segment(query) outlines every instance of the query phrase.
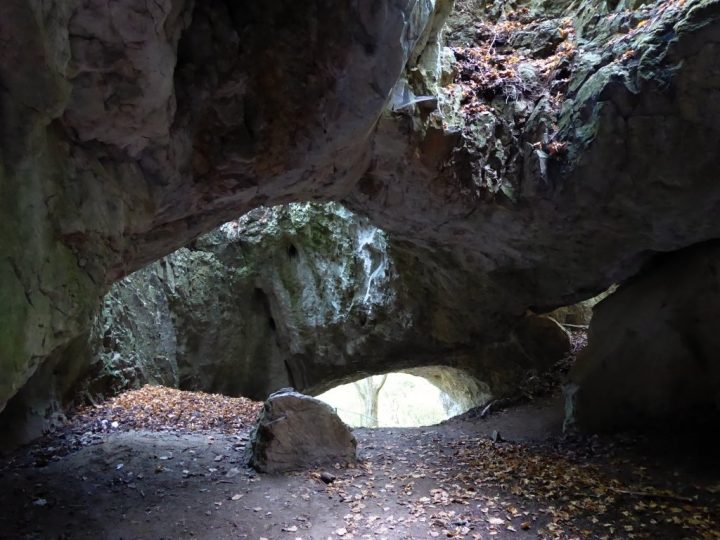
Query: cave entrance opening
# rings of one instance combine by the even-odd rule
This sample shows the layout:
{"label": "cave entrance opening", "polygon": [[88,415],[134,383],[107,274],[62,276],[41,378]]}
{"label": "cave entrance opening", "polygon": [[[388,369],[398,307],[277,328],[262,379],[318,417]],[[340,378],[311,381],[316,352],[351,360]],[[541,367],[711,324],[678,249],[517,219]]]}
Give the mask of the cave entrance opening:
{"label": "cave entrance opening", "polygon": [[417,427],[437,424],[487,402],[491,397],[488,387],[461,369],[442,366],[415,368],[398,372],[369,376],[350,383],[339,385],[315,397],[332,406],[344,422],[353,427]]}

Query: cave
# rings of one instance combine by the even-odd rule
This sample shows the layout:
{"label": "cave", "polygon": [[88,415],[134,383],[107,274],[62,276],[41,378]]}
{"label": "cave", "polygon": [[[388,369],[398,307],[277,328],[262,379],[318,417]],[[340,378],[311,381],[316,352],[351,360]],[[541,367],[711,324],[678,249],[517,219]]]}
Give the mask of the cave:
{"label": "cave", "polygon": [[[720,316],[720,99],[720,2],[716,0],[421,0],[325,1],[61,0],[50,2],[0,1],[0,487],[0,537],[17,538],[512,538],[716,538],[720,532],[720,473],[713,457],[720,420],[720,368],[716,326]],[[446,415],[415,424],[348,427],[319,397],[329,390],[387,374],[419,377],[433,387],[402,399],[419,410],[438,388],[446,397]],[[319,461],[281,473],[267,460],[289,449]]]}

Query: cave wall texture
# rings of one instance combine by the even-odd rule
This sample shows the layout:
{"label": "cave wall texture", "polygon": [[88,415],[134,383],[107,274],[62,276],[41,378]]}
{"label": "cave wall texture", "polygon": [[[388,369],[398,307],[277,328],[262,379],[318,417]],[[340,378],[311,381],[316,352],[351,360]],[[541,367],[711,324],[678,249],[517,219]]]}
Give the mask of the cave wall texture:
{"label": "cave wall texture", "polygon": [[693,427],[704,422],[720,409],[720,365],[716,360],[720,342],[717,326],[720,318],[720,244],[714,241],[660,257],[596,307],[591,329],[589,346],[582,352],[571,373],[567,395],[571,414],[567,420],[593,430],[608,431],[645,425],[659,428],[682,425]]}
{"label": "cave wall texture", "polygon": [[[499,395],[510,393],[524,378],[550,367],[570,349],[566,331],[545,317],[524,316],[503,340],[488,346],[476,332],[476,321],[466,316],[474,300],[473,282],[443,284],[436,267],[423,271],[422,263],[395,244],[380,230],[336,204],[298,203],[254,210],[112,286],[84,348],[90,369],[86,390],[91,397],[107,395],[148,382],[261,399],[274,391],[289,386],[314,394],[369,375],[406,369],[413,373],[429,372],[427,378],[446,389],[453,386],[432,371],[437,365],[456,367],[457,376],[477,381],[466,385]],[[449,287],[463,286],[465,302],[460,292]]]}
{"label": "cave wall texture", "polygon": [[[108,2],[100,0],[6,0],[0,4],[0,251],[0,410],[34,375],[69,378],[56,369],[57,358],[89,332],[99,300],[113,282],[254,208],[295,201],[334,200],[367,217],[419,264],[419,272],[440,276],[434,298],[465,303],[465,317],[473,319],[474,348],[502,342],[528,309],[544,311],[589,297],[629,277],[658,252],[671,251],[720,236],[719,208],[720,72],[718,57],[720,1],[606,3],[598,0],[570,2],[515,2],[536,25],[511,30],[506,44],[533,60],[512,67],[520,85],[494,86],[468,98],[462,84],[473,77],[466,48],[482,37],[482,23],[506,14],[503,2],[457,1],[443,39],[455,49],[442,48],[440,31],[454,4],[449,0],[296,1],[278,0],[250,3],[178,0]],[[555,55],[558,63],[540,64]]]}
{"label": "cave wall texture", "polygon": [[76,397],[93,402],[148,383],[264,400],[270,393],[291,386],[312,395],[369,375],[401,370],[426,378],[468,409],[483,403],[489,397],[510,395],[521,383],[553,366],[571,349],[567,333],[558,323],[546,317],[531,315],[519,319],[503,338],[488,344],[478,332],[482,322],[466,315],[479,298],[473,280],[458,282],[456,273],[435,263],[430,267],[369,222],[334,203],[297,203],[252,211],[112,285],[90,330],[38,370],[10,401],[0,421],[6,441],[23,442],[62,420],[63,404]]}

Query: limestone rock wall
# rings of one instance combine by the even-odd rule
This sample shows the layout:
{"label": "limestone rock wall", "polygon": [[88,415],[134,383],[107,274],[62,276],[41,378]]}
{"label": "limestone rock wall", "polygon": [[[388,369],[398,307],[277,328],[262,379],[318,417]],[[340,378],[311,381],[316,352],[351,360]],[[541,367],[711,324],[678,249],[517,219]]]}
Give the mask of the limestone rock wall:
{"label": "limestone rock wall", "polygon": [[178,380],[176,331],[172,321],[164,287],[158,276],[155,264],[134,273],[114,285],[105,297],[88,330],[54,353],[32,374],[22,389],[13,396],[0,416],[0,448],[25,443],[64,422],[66,408],[74,402],[98,399],[149,383],[177,386]]}
{"label": "limestone rock wall", "polygon": [[175,0],[114,2],[79,0],[44,2],[10,0],[0,5],[0,203],[2,212],[0,282],[0,410],[46,360],[88,330],[94,310],[112,282],[173,251],[194,238],[267,201],[307,199],[334,191],[331,184],[355,177],[367,165],[369,136],[391,89],[434,13],[435,1],[327,2],[320,0],[300,3],[283,0],[230,6],[224,1]]}
{"label": "limestone rock wall", "polygon": [[91,395],[107,396],[148,383],[177,387],[179,382],[177,362],[177,336],[164,284],[157,276],[157,265],[152,265],[134,273],[115,284],[105,298],[87,339],[89,360],[88,372],[83,390]]}
{"label": "limestone rock wall", "polygon": [[720,417],[720,364],[717,353],[720,342],[717,327],[720,316],[720,246],[714,241],[661,257],[596,307],[590,328],[588,348],[581,354],[571,373],[571,382],[566,390],[570,416],[567,420],[589,430],[610,430],[629,427],[642,428],[683,424],[688,428],[700,420]]}
{"label": "limestone rock wall", "polygon": [[[514,21],[538,19],[505,31],[476,21],[486,14],[481,2],[463,2],[457,8],[467,26],[451,26],[449,36],[454,47],[441,57],[430,56],[408,71],[401,85],[408,85],[416,97],[435,93],[436,99],[385,111],[377,129],[375,162],[345,202],[352,210],[372,216],[375,223],[395,236],[409,235],[446,242],[460,266],[481,268],[496,296],[486,303],[490,311],[517,312],[531,305],[541,311],[587,298],[632,275],[653,252],[673,250],[718,235],[712,215],[720,202],[717,191],[711,185],[720,165],[705,142],[719,140],[711,121],[699,120],[699,113],[711,100],[710,82],[700,82],[715,51],[719,8],[717,2],[672,3],[655,18],[622,9],[610,14],[605,6],[591,18],[589,2],[571,18],[532,9]],[[484,52],[497,30],[505,60],[494,67],[510,73],[495,85],[493,69],[486,69]],[[546,74],[540,71],[548,54],[532,45],[543,31],[567,36],[549,51],[558,56]],[[439,83],[427,74],[442,72]],[[513,55],[527,59],[514,64]],[[641,8],[652,10],[657,2]]]}
{"label": "limestone rock wall", "polygon": [[489,386],[481,381],[471,376],[465,371],[455,368],[431,366],[408,369],[404,373],[424,378],[444,393],[449,399],[448,403],[443,403],[447,415],[456,415],[488,402],[492,396]]}
{"label": "limestone rock wall", "polygon": [[91,341],[94,361],[89,391],[111,390],[152,380],[186,388],[264,399],[270,392],[289,385],[310,393],[319,393],[335,385],[373,374],[426,365],[450,365],[462,370],[473,383],[459,399],[474,401],[481,392],[506,393],[529,371],[547,368],[567,350],[566,335],[556,324],[533,318],[490,347],[475,335],[479,324],[469,315],[474,299],[483,292],[464,282],[466,302],[459,302],[460,294],[453,289],[440,289],[440,284],[453,285],[458,270],[419,259],[405,261],[386,234],[336,204],[323,205],[307,203],[255,210],[117,284],[106,298]]}

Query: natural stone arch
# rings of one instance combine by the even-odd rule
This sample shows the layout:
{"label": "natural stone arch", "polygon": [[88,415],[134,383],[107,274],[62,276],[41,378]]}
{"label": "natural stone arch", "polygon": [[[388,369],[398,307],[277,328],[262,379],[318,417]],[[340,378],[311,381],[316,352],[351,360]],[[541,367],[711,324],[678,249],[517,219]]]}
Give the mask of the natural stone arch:
{"label": "natural stone arch", "polygon": [[352,426],[373,428],[394,426],[405,427],[433,425],[485,404],[493,397],[488,385],[466,370],[444,365],[435,365],[367,375],[363,374],[339,381],[329,381],[326,385],[329,389],[314,396],[331,405],[342,418]]}
{"label": "natural stone arch", "polygon": [[427,380],[447,395],[464,411],[480,406],[489,401],[492,395],[489,385],[479,380],[473,375],[464,370],[446,366],[429,366],[404,370],[403,372],[423,378]]}

